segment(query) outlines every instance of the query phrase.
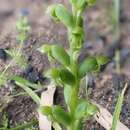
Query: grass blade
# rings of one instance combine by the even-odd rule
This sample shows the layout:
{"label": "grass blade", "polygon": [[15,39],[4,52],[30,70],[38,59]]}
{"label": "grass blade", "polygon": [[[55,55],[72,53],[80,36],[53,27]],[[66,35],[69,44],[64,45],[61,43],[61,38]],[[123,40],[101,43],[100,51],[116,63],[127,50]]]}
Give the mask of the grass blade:
{"label": "grass blade", "polygon": [[38,104],[40,104],[40,99],[38,95],[30,88],[27,86],[26,82],[22,82],[25,80],[21,80],[19,79],[20,77],[19,76],[15,76],[11,79],[15,81],[15,83],[27,92],[29,96],[31,96],[32,99]]}
{"label": "grass blade", "polygon": [[25,128],[29,128],[34,125],[38,124],[38,121],[36,120],[23,124],[19,125],[14,128],[6,129],[9,130],[20,130]]}
{"label": "grass blade", "polygon": [[126,83],[124,88],[121,93],[122,94],[119,94],[118,100],[116,105],[113,117],[112,126],[110,130],[116,130],[116,127],[119,120],[121,110],[123,102],[125,92],[128,86],[128,84]]}

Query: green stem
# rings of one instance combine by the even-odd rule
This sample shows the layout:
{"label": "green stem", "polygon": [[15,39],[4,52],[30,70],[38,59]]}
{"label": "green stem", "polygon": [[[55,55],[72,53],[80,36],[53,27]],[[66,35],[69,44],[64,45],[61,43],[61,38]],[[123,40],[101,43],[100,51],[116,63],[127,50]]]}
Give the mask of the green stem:
{"label": "green stem", "polygon": [[121,72],[120,59],[120,51],[118,50],[116,50],[115,55],[116,68],[116,71],[119,75]]}
{"label": "green stem", "polygon": [[73,18],[75,22],[77,18],[76,19],[77,15],[77,11],[75,7],[73,6],[72,7]]}
{"label": "green stem", "polygon": [[120,24],[119,19],[120,15],[121,1],[122,0],[113,0],[113,7],[114,21],[114,29],[115,27],[114,33],[115,33],[114,37],[114,41],[120,40],[119,39],[121,34],[120,31]]}
{"label": "green stem", "polygon": [[70,108],[71,112],[72,117],[73,116],[75,111],[76,105],[77,107],[78,96],[78,92],[75,86],[72,91],[71,100]]}
{"label": "green stem", "polygon": [[74,120],[72,124],[70,124],[72,125],[68,127],[67,130],[83,130],[83,123],[82,122],[78,120]]}
{"label": "green stem", "polygon": [[[74,54],[77,54],[79,48],[78,48],[81,43],[81,42],[83,38],[82,34],[83,35],[84,35],[82,32],[81,37],[80,36],[78,40],[77,37],[77,35],[72,34],[72,30],[68,30],[68,34],[70,45],[70,49],[69,51],[71,59],[71,68],[70,68],[72,73],[75,75],[76,81],[75,85],[73,86],[72,87],[71,102],[69,106],[70,113],[73,120],[71,124],[67,129],[68,130],[82,130],[82,125],[81,121],[77,121],[74,116],[76,107],[77,107],[78,101],[78,94],[80,85],[79,84],[80,80],[78,76],[78,71],[77,60],[77,56]],[[73,18],[75,22],[75,28],[81,27],[82,28],[83,28],[82,21],[82,10],[78,11],[74,6],[72,8]]]}

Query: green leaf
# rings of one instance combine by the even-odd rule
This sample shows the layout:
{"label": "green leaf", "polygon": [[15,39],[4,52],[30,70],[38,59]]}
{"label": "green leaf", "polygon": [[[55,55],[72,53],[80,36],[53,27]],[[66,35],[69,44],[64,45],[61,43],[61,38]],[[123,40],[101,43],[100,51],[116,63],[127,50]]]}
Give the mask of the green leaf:
{"label": "green leaf", "polygon": [[77,28],[73,28],[72,33],[75,35],[79,35],[83,34],[83,29],[80,27],[75,27]]}
{"label": "green leaf", "polygon": [[87,107],[87,109],[86,113],[90,116],[92,116],[98,112],[99,110],[97,106],[91,103],[89,103]]}
{"label": "green leaf", "polygon": [[68,113],[67,113],[59,106],[54,106],[52,109],[52,113],[54,118],[56,118],[54,119],[58,121],[57,122],[62,124],[62,125],[66,126],[70,125],[71,121],[71,119]]}
{"label": "green leaf", "polygon": [[43,106],[39,107],[38,111],[42,114],[48,116],[52,114],[52,108],[48,106]]}
{"label": "green leaf", "polygon": [[78,0],[69,0],[71,4],[76,5],[77,1]]}
{"label": "green leaf", "polygon": [[42,53],[48,54],[51,50],[51,46],[46,44],[43,45],[39,48],[37,49]]}
{"label": "green leaf", "polygon": [[55,79],[59,78],[59,73],[60,73],[58,69],[54,68],[53,68],[49,70],[48,70],[46,74],[46,76],[51,78]]}
{"label": "green leaf", "polygon": [[86,0],[88,6],[91,6],[95,4],[96,2],[96,0]]}
{"label": "green leaf", "polygon": [[34,83],[32,83],[25,79],[19,76],[12,76],[11,79],[23,84],[26,86],[30,87],[34,89],[38,89],[38,85]]}
{"label": "green leaf", "polygon": [[81,78],[87,74],[85,73],[93,72],[91,71],[96,71],[98,68],[98,64],[96,58],[92,57],[89,57],[85,59],[80,65],[79,70],[79,74]]}
{"label": "green leaf", "polygon": [[126,84],[124,88],[125,89],[123,89],[121,94],[119,94],[118,100],[116,105],[113,117],[112,126],[110,130],[116,130],[117,123],[119,119],[122,106],[124,98],[124,95],[126,90],[128,86],[128,84]]}
{"label": "green leaf", "polygon": [[72,89],[72,87],[68,85],[67,84],[64,88],[64,96],[66,104],[69,105],[71,101]]}
{"label": "green leaf", "polygon": [[76,5],[77,9],[83,9],[86,4],[86,0],[77,0]]}
{"label": "green leaf", "polygon": [[57,17],[55,12],[57,5],[52,5],[47,8],[47,13],[49,13],[52,17],[54,20],[59,21],[59,18]]}
{"label": "green leaf", "polygon": [[77,9],[82,10],[83,6],[85,6],[86,2],[86,0],[70,0],[70,3]]}
{"label": "green leaf", "polygon": [[96,57],[96,58],[98,65],[102,65],[106,64],[109,60],[108,57],[101,55],[97,56]]}
{"label": "green leaf", "polygon": [[86,113],[87,105],[88,105],[86,101],[81,101],[78,105],[76,109],[75,114],[76,119],[79,119],[84,117]]}
{"label": "green leaf", "polygon": [[56,8],[56,14],[60,21],[64,23],[67,27],[73,27],[74,25],[73,21],[73,17],[72,14],[70,14],[64,6],[59,4]]}
{"label": "green leaf", "polygon": [[[16,84],[26,91],[31,98],[38,104],[40,104],[40,99],[38,95],[31,89],[27,86],[25,85],[27,85],[25,81],[24,83],[23,80],[18,76],[13,76],[11,79],[15,81]],[[21,80],[20,81],[20,79],[21,79]]]}
{"label": "green leaf", "polygon": [[72,28],[74,25],[73,21],[73,17],[71,13],[69,13],[65,7],[63,5],[59,4],[57,5],[53,5],[48,8],[48,12],[50,12],[51,16],[56,20],[60,21],[67,27]]}
{"label": "green leaf", "polygon": [[70,2],[75,8],[79,10],[83,10],[85,7],[86,6],[91,6],[95,4],[96,0],[70,0]]}
{"label": "green leaf", "polygon": [[53,57],[60,63],[65,66],[69,66],[70,64],[70,58],[66,51],[60,46],[56,45],[53,45],[51,48],[51,52]]}
{"label": "green leaf", "polygon": [[60,78],[62,82],[67,84],[70,85],[74,85],[75,83],[75,77],[74,76],[69,70],[65,69],[60,69]]}
{"label": "green leaf", "polygon": [[99,109],[94,105],[88,101],[84,100],[81,100],[76,109],[75,114],[76,119],[87,118],[92,116],[97,112],[98,112]]}

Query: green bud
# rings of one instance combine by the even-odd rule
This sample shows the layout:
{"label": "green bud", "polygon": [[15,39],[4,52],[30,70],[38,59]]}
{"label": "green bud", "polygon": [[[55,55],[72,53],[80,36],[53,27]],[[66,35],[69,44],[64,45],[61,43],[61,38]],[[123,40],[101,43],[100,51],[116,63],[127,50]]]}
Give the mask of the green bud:
{"label": "green bud", "polygon": [[71,28],[74,26],[73,17],[71,13],[69,12],[68,11],[63,5],[59,4],[57,5],[53,5],[48,8],[47,12],[49,12],[51,14],[52,18],[56,20],[57,21],[61,21],[66,27]]}
{"label": "green bud", "polygon": [[51,15],[54,20],[59,21],[59,19],[56,15],[56,12],[55,12],[57,5],[52,5],[48,7],[46,12]]}
{"label": "green bud", "polygon": [[97,56],[96,57],[96,58],[98,65],[102,65],[106,64],[109,60],[108,57],[101,55]]}
{"label": "green bud", "polygon": [[38,111],[42,114],[48,116],[52,114],[52,108],[48,106],[43,106],[39,107]]}

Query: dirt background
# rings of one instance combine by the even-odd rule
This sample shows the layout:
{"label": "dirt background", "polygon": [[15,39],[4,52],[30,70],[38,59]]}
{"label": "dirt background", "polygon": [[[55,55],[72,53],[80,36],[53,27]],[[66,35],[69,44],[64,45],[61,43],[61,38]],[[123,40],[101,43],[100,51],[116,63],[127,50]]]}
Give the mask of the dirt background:
{"label": "dirt background", "polygon": [[[130,0],[123,0],[121,6],[120,21],[121,35],[118,41],[114,41],[114,35],[108,13],[111,9],[111,1],[104,0],[100,0],[94,7],[88,8],[84,14],[84,21],[85,23],[84,28],[86,33],[85,36],[85,43],[80,56],[79,61],[83,60],[87,56],[91,54],[104,54],[110,57],[110,63],[103,67],[101,74],[95,75],[94,76],[90,75],[89,89],[89,93],[90,98],[106,108],[112,113],[113,113],[116,101],[119,93],[122,89],[125,82],[129,82],[127,83],[130,84],[130,24],[130,10],[129,6],[130,4]],[[33,69],[34,80],[38,77],[38,80],[41,80],[41,76],[39,79],[39,73],[46,70],[48,67],[48,62],[46,57],[36,50],[44,43],[57,43],[62,45],[67,48],[67,42],[66,31],[63,25],[58,23],[53,22],[46,14],[45,11],[48,5],[56,2],[64,4],[69,7],[68,1],[64,0],[4,0],[0,0],[0,48],[4,49],[13,48],[18,44],[16,40],[16,36],[17,34],[15,25],[21,14],[22,13],[27,11],[28,15],[29,23],[31,27],[28,38],[25,43],[24,50],[23,52],[28,60],[28,64],[32,66]],[[14,87],[9,81],[4,86],[0,87],[0,110],[2,109],[0,116],[2,117],[3,109],[7,113],[9,121],[9,127],[15,126],[19,123],[23,123],[37,117],[37,113],[35,108],[37,108],[36,104],[27,96],[19,96],[15,98],[10,98],[11,95],[20,91],[18,87]],[[129,86],[126,92],[121,114],[121,120],[124,124],[130,128],[130,88]],[[120,50],[121,63],[122,67],[120,75],[116,73],[115,67],[114,54],[116,49]],[[93,120],[86,122],[86,130],[105,130]],[[15,74],[19,74],[24,71],[17,67],[11,69],[11,73]],[[9,63],[9,60],[0,60],[0,65],[1,69],[7,64]],[[61,91],[60,95],[56,95],[56,102],[62,100]]]}

